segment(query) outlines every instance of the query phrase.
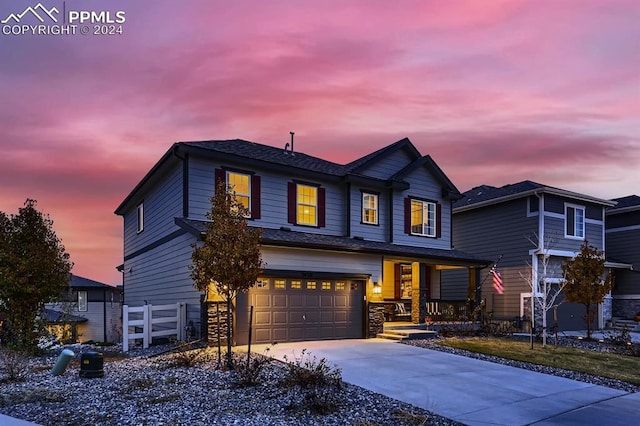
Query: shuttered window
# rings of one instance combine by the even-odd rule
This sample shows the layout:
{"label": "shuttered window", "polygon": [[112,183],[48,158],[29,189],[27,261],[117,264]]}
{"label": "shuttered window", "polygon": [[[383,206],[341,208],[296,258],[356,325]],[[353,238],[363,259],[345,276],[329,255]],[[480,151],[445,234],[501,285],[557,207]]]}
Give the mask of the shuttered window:
{"label": "shuttered window", "polygon": [[441,238],[441,214],[442,216],[441,204],[435,202],[411,198],[405,198],[405,233],[409,234],[434,238]]}
{"label": "shuttered window", "polygon": [[288,222],[293,224],[300,225],[323,227],[325,226],[325,203],[326,193],[324,188],[307,184],[292,182],[288,182]]}
{"label": "shuttered window", "polygon": [[261,177],[249,172],[244,173],[239,171],[220,169],[215,169],[215,182],[216,186],[221,182],[225,183],[235,194],[237,200],[249,210],[249,214],[248,218],[253,219],[260,219],[261,215]]}

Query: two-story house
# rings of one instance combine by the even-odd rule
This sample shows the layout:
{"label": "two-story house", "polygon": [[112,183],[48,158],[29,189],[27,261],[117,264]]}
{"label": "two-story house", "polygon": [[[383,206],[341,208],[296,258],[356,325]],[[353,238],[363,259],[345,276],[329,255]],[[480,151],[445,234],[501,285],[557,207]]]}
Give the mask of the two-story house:
{"label": "two-story house", "polygon": [[[550,286],[557,285],[562,279],[561,264],[578,253],[584,241],[600,250],[605,250],[605,210],[615,204],[614,202],[528,181],[497,187],[487,185],[478,186],[464,193],[462,198],[455,202],[453,212],[453,244],[455,248],[500,261],[498,267],[502,277],[504,292],[500,295],[492,288],[493,283],[488,270],[483,271],[482,294],[489,312],[498,317],[530,316],[532,286],[534,282],[536,295],[540,298],[545,282]],[[547,326],[551,328],[557,323],[558,331],[584,329],[584,306],[562,302],[555,313],[551,308],[547,313]],[[611,299],[607,298],[600,310],[597,326],[601,328],[610,316]],[[540,319],[537,307],[536,318]],[[562,301],[561,295],[555,302]]]}
{"label": "two-story house", "polygon": [[612,293],[613,297],[613,316],[623,319],[631,319],[640,314],[640,196],[633,195],[614,199],[617,205],[607,210],[606,217],[606,235],[607,259],[611,262],[622,263],[629,266],[620,268],[615,271],[615,279]]}
{"label": "two-story house", "polygon": [[424,321],[426,299],[439,299],[442,286],[441,271],[453,268],[465,269],[469,278],[461,292],[466,297],[468,288],[474,288],[479,269],[487,263],[472,255],[451,249],[451,220],[452,202],[460,197],[459,191],[430,157],[422,155],[406,138],[345,165],[338,164],[293,150],[293,138],[290,147],[283,149],[242,140],[230,140],[175,143],[117,208],[115,213],[124,217],[124,262],[122,266],[125,304],[133,305],[186,302],[188,320],[202,324],[204,332],[211,332],[211,317],[201,303],[203,296],[193,288],[188,269],[193,248],[206,230],[206,217],[217,181],[223,181],[233,187],[236,195],[250,210],[249,225],[263,229],[261,250],[266,266],[255,286],[248,293],[239,296],[236,308],[235,343],[247,343],[249,306],[254,306],[253,341],[264,342],[367,337],[381,331],[381,303],[403,302],[415,323]]}

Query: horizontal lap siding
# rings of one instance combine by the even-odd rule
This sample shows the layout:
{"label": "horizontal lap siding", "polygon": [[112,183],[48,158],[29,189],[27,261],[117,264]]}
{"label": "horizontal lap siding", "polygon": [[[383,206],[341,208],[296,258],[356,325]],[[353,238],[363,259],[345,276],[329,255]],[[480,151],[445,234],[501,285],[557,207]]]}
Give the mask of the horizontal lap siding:
{"label": "horizontal lap siding", "polygon": [[[544,219],[545,223],[544,232],[546,238],[553,238],[551,250],[561,250],[566,251],[579,252],[584,240],[580,239],[565,238],[565,220],[552,216],[545,215]],[[585,224],[585,236],[590,245],[594,246],[599,250],[603,250],[603,224],[598,224],[587,222]]]}
{"label": "horizontal lap siding", "polygon": [[[394,243],[413,246],[443,249],[451,249],[451,232],[451,205],[449,201],[442,198],[442,188],[439,182],[430,174],[426,168],[420,167],[404,178],[410,185],[410,189],[399,193],[394,193],[393,206],[393,217]],[[404,223],[405,218],[404,211],[405,197],[413,197],[426,199],[435,201],[441,204],[441,238],[433,238],[411,235],[404,233],[405,228]]]}
{"label": "horizontal lap siding", "polygon": [[439,271],[440,275],[441,290],[440,291],[440,298],[446,300],[463,300],[467,298],[469,281],[469,271],[466,267],[461,269],[444,270]]}
{"label": "horizontal lap siding", "polygon": [[394,175],[411,163],[414,159],[404,150],[397,150],[377,160],[369,167],[363,170],[359,171],[360,174],[381,179],[387,179]]}
{"label": "horizontal lap siding", "polygon": [[[386,189],[382,188],[377,189],[352,186],[351,191],[351,207],[350,211],[351,217],[351,236],[362,236],[365,240],[376,241],[387,241],[388,237],[388,222],[389,218],[388,211],[388,193]],[[366,224],[362,223],[362,192],[378,193],[378,212],[379,216],[377,225]]]}
{"label": "horizontal lap siding", "polygon": [[143,306],[145,299],[150,304],[157,305],[181,302],[199,305],[200,301],[200,293],[194,289],[188,267],[191,263],[191,255],[193,250],[191,244],[195,242],[195,238],[189,234],[184,234],[161,246],[140,255],[125,262],[124,275],[124,303],[131,306]]}
{"label": "horizontal lap siding", "polygon": [[126,256],[152,243],[177,229],[174,218],[182,215],[182,166],[172,168],[163,178],[161,182],[152,190],[144,195],[144,229],[141,233],[137,234],[137,204],[124,215],[124,255]]}
{"label": "horizontal lap siding", "polygon": [[494,309],[495,315],[504,316],[513,316],[520,315],[520,292],[530,292],[529,284],[520,276],[521,272],[526,277],[531,275],[530,268],[525,265],[532,260],[529,251],[535,247],[526,237],[532,237],[538,230],[538,216],[527,217],[527,200],[523,198],[506,203],[502,203],[468,211],[457,213],[453,216],[453,245],[455,249],[474,254],[482,258],[498,260],[499,256],[503,255],[498,268],[502,274],[505,291],[504,295],[494,295],[492,281],[488,267],[481,271],[480,279],[484,280],[482,288],[482,298],[486,300],[488,304],[496,303],[489,308]]}
{"label": "horizontal lap siding", "polygon": [[262,251],[263,260],[266,262],[266,269],[276,269],[295,270],[311,272],[327,272],[338,273],[371,274],[373,281],[382,282],[381,276],[382,274],[382,261],[381,256],[349,253],[341,253],[316,250],[298,249],[293,249],[263,246]]}
{"label": "horizontal lap siding", "polygon": [[[233,167],[249,172],[253,172],[260,177],[261,191],[260,197],[261,211],[260,219],[250,220],[250,225],[268,228],[277,229],[284,225],[297,231],[335,235],[340,235],[344,233],[345,208],[343,187],[337,185],[315,180],[310,180],[302,176],[277,174],[244,167],[240,165],[233,165]],[[287,183],[292,180],[297,180],[322,186],[326,191],[326,226],[321,228],[306,226],[298,226],[288,223],[287,216]],[[191,158],[189,162],[189,217],[198,220],[206,220],[206,214],[211,208],[210,200],[214,193],[214,177],[215,169],[225,165],[196,158]]]}
{"label": "horizontal lap siding", "polygon": [[[614,294],[640,294],[640,229],[627,230],[614,232],[611,232],[615,230],[608,230],[606,234],[606,246],[607,258],[621,262],[629,263],[633,265],[633,271],[625,270],[615,270],[615,275]],[[635,214],[640,216],[640,213]]]}

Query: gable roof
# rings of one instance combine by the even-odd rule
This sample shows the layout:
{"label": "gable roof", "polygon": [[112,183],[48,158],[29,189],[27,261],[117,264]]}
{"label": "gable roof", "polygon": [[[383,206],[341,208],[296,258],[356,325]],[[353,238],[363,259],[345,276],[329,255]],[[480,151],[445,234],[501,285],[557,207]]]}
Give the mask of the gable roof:
{"label": "gable roof", "polygon": [[[361,171],[395,151],[405,150],[415,159],[412,167],[424,166],[432,172],[443,188],[443,195],[450,198],[458,198],[459,191],[429,156],[422,156],[407,137],[349,163],[343,165],[299,152],[284,149],[240,139],[176,142],[171,147],[142,179],[116,209],[114,214],[123,215],[135,198],[137,193],[162,169],[169,164],[175,164],[184,159],[183,155],[190,154],[213,158],[221,162],[239,163],[243,166],[254,166],[261,169],[281,172],[288,169],[308,176],[334,180],[339,182],[358,179],[387,184],[394,188],[407,189],[402,185],[409,185],[401,179],[408,173],[397,173],[395,178],[385,180],[362,174]],[[414,168],[404,168],[409,171]]]}
{"label": "gable roof", "polygon": [[76,275],[72,275],[71,283],[68,285],[72,288],[103,288],[112,290],[116,290],[116,287]]}
{"label": "gable roof", "polygon": [[401,180],[413,171],[420,167],[425,167],[429,170],[444,189],[446,189],[442,195],[451,199],[460,199],[462,196],[451,180],[447,177],[441,169],[429,155],[427,155],[414,161],[399,171],[389,179],[392,180]]}
{"label": "gable roof", "polygon": [[616,205],[607,210],[607,214],[615,214],[628,212],[635,211],[640,211],[640,196],[634,195],[630,195],[628,196],[611,199],[613,201],[618,203]]}
{"label": "gable roof", "polygon": [[75,323],[87,322],[89,319],[83,317],[74,315],[67,313],[61,312],[54,309],[44,308],[41,316],[43,320],[50,324]]}
{"label": "gable roof", "polygon": [[598,204],[605,206],[614,206],[615,202],[594,197],[526,180],[518,183],[505,185],[499,188],[488,185],[482,185],[474,188],[463,193],[463,197],[454,203],[453,213],[460,212],[521,198],[540,193],[547,193],[586,202]]}

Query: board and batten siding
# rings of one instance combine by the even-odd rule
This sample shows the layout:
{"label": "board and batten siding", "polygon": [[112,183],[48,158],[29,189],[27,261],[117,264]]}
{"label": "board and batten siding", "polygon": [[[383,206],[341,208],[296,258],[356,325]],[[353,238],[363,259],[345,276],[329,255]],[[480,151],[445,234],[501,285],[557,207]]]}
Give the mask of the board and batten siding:
{"label": "board and batten siding", "polygon": [[[345,227],[345,210],[344,191],[343,187],[335,184],[309,179],[302,176],[286,175],[254,169],[243,168],[247,172],[251,172],[260,177],[260,200],[261,210],[260,219],[253,219],[249,221],[252,226],[275,229],[285,226],[297,231],[333,235],[343,235]],[[293,180],[318,185],[324,188],[326,192],[325,217],[325,227],[317,227],[288,224],[287,207],[287,183]],[[197,220],[206,220],[206,214],[211,208],[210,200],[214,193],[215,186],[214,181],[215,169],[225,166],[225,164],[213,163],[209,160],[194,157],[189,159],[189,218]],[[232,165],[238,170],[243,170],[240,166]]]}
{"label": "board and batten siding", "polygon": [[[411,185],[408,190],[400,192],[394,192],[393,199],[393,242],[399,244],[412,246],[434,248],[447,250],[451,249],[451,202],[442,198],[442,187],[438,181],[433,177],[425,167],[419,167],[403,179]],[[441,205],[441,238],[435,238],[420,236],[406,234],[404,225],[405,217],[404,211],[405,207],[405,198],[412,197],[434,201]]]}
{"label": "board and batten siding", "polygon": [[[350,237],[358,236],[370,241],[379,241],[383,242],[388,240],[388,223],[389,219],[388,208],[388,190],[381,188],[377,189],[352,185],[350,194],[351,202],[350,208],[351,222],[351,233]],[[366,224],[362,222],[363,206],[362,200],[363,196],[363,192],[378,194],[378,225]]]}
{"label": "board and batten siding", "polygon": [[400,149],[386,155],[382,158],[379,158],[368,167],[358,172],[360,174],[380,179],[387,179],[394,175],[415,160],[415,158],[411,157],[405,149]]}
{"label": "board and batten siding", "polygon": [[142,196],[141,200],[144,204],[144,228],[142,232],[137,232],[137,202],[124,216],[124,255],[126,256],[151,244],[177,229],[173,218],[182,216],[182,166],[175,166],[157,181],[158,183],[149,191]]}

